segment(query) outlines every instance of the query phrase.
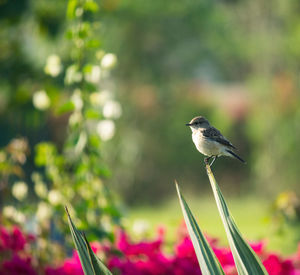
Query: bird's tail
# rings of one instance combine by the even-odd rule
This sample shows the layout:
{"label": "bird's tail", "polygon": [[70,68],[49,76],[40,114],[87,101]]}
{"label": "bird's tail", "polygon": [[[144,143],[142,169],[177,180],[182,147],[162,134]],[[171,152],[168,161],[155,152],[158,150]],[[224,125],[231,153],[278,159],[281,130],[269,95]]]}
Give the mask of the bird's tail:
{"label": "bird's tail", "polygon": [[236,154],[230,150],[226,150],[228,149],[225,150],[232,156],[236,158],[242,162],[245,163],[247,162],[245,161],[240,157]]}

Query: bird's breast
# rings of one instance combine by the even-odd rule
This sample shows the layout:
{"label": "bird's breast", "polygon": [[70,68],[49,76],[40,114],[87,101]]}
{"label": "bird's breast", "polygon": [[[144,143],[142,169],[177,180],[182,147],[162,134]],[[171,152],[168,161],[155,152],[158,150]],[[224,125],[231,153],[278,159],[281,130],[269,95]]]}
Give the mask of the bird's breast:
{"label": "bird's breast", "polygon": [[192,138],[195,145],[198,151],[203,154],[207,156],[217,156],[222,154],[222,146],[218,142],[205,138],[201,132],[199,131],[192,133]]}

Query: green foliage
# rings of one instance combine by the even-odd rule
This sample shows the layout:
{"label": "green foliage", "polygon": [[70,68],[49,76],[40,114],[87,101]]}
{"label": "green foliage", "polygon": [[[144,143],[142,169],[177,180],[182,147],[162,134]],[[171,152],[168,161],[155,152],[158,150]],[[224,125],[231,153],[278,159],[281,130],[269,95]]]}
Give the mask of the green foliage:
{"label": "green foliage", "polygon": [[[92,1],[75,1],[71,0],[68,5],[67,14],[69,21],[69,30],[72,49],[71,53],[72,63],[66,68],[65,81],[66,88],[71,90],[71,96],[65,100],[58,109],[58,114],[67,114],[69,118],[68,125],[68,133],[61,153],[53,143],[39,143],[36,147],[35,165],[45,167],[45,179],[41,180],[44,176],[35,177],[35,184],[41,181],[50,182],[46,185],[50,186],[49,194],[54,194],[47,197],[45,203],[49,203],[57,211],[62,212],[62,204],[73,202],[72,205],[76,205],[76,213],[81,217],[85,216],[84,220],[88,220],[90,232],[100,238],[105,237],[112,239],[111,225],[119,222],[120,214],[114,202],[113,196],[103,181],[110,174],[107,167],[102,159],[101,151],[102,145],[101,134],[97,135],[99,123],[104,119],[101,108],[103,103],[93,102],[90,91],[94,91],[102,88],[100,82],[109,76],[109,69],[100,68],[99,62],[95,57],[100,48],[95,48],[96,44],[91,45],[87,42],[94,38],[93,33],[94,28],[90,18],[91,14],[97,11],[97,4]],[[81,228],[87,228],[87,223],[82,223]],[[104,69],[107,76],[100,76]],[[48,69],[51,73],[51,63]],[[100,98],[102,92],[97,92]],[[92,62],[94,57],[97,62]]]}
{"label": "green foliage", "polygon": [[[10,182],[16,182],[12,188],[7,188],[17,200],[26,198],[20,192],[31,194],[26,199],[32,199],[32,203],[22,207],[22,219],[17,219],[18,215],[10,215],[9,219],[21,223],[25,218],[33,220],[32,213],[36,213],[37,228],[43,237],[50,231],[52,235],[58,236],[66,230],[60,218],[63,213],[65,204],[74,205],[75,209],[70,208],[71,213],[75,213],[84,221],[79,226],[86,230],[89,223],[87,233],[93,238],[104,238],[113,239],[113,226],[120,223],[120,211],[116,204],[115,196],[104,182],[110,177],[110,171],[103,157],[103,149],[105,142],[113,137],[115,130],[115,119],[121,115],[121,106],[115,99],[112,89],[108,88],[106,83],[110,83],[110,71],[116,63],[116,57],[112,53],[108,54],[100,48],[101,43],[98,33],[99,24],[98,5],[95,1],[85,0],[69,0],[67,10],[67,19],[62,30],[66,33],[69,40],[61,49],[57,48],[54,53],[50,53],[42,66],[45,73],[37,86],[36,90],[16,93],[22,102],[30,102],[32,116],[37,118],[37,129],[44,118],[50,121],[43,131],[59,138],[53,140],[40,135],[37,140],[32,139],[29,132],[30,145],[34,147],[30,165],[31,169],[23,171],[29,149],[23,148],[20,139],[18,144],[13,142],[4,149],[0,161],[0,174],[7,178],[6,188]],[[25,183],[16,181],[22,179],[28,181],[28,185],[32,185],[31,192],[27,192],[28,187]],[[48,129],[51,121],[55,121],[54,128]],[[28,115],[28,111],[24,109],[24,116]],[[6,150],[11,150],[11,157]],[[45,7],[37,5],[40,10]],[[57,121],[61,126],[57,127]],[[17,160],[22,157],[21,161]]]}
{"label": "green foliage", "polygon": [[[17,210],[10,205],[3,205],[8,198],[13,202],[14,199],[18,201],[15,203],[20,203],[25,200],[28,194],[28,189],[27,185],[23,181],[25,174],[23,167],[27,160],[29,153],[29,149],[28,140],[21,138],[11,140],[9,144],[4,148],[0,150],[0,206],[3,210],[8,209],[7,220],[16,219],[18,222],[23,223],[25,219],[24,215],[21,211]],[[8,192],[10,188],[10,192]]]}
{"label": "green foliage", "polygon": [[9,180],[10,177],[15,176],[19,177],[20,179],[24,174],[23,165],[26,161],[29,153],[29,149],[28,142],[26,139],[13,139],[4,149],[0,150],[0,173],[2,180],[2,184],[7,184]]}
{"label": "green foliage", "polygon": [[194,248],[200,267],[202,274],[225,274],[219,262],[212,249],[206,240],[197,223],[189,207],[181,193],[177,183],[176,184],[176,188],[184,218],[191,239],[193,244]]}

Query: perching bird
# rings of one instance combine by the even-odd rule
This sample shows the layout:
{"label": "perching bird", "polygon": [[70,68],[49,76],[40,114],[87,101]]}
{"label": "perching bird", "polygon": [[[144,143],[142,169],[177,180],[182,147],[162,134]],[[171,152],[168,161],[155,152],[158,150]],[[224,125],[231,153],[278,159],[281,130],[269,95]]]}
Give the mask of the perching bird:
{"label": "perching bird", "polygon": [[244,163],[246,162],[235,153],[234,154],[233,149],[237,149],[220,133],[220,131],[215,128],[211,126],[207,119],[202,116],[198,116],[189,121],[191,122],[185,125],[190,127],[192,131],[192,138],[195,145],[198,151],[205,155],[209,157],[204,159],[207,164],[212,157],[213,159],[209,166],[211,166],[217,157],[222,156],[228,156],[233,157],[239,160]]}

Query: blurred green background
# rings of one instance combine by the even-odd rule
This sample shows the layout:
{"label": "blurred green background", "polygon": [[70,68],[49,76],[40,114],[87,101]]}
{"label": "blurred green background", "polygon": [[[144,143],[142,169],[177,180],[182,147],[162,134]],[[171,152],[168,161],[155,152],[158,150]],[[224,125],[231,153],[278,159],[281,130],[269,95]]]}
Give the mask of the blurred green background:
{"label": "blurred green background", "polygon": [[[300,92],[299,88],[300,50],[300,2],[295,0],[248,0],[182,1],[102,0],[97,8],[88,5],[82,18],[91,24],[93,40],[88,41],[96,54],[78,57],[73,51],[80,44],[68,30],[71,21],[81,16],[81,10],[75,9],[74,17],[65,18],[68,1],[56,0],[1,0],[0,5],[0,143],[6,155],[13,152],[6,146],[15,138],[26,137],[25,160],[11,158],[22,166],[22,173],[16,172],[17,166],[8,166],[8,158],[2,154],[0,196],[2,209],[7,205],[16,205],[19,209],[40,201],[33,188],[37,181],[31,174],[35,171],[50,176],[44,181],[50,190],[55,182],[52,166],[46,160],[39,163],[49,168],[41,168],[35,158],[37,143],[52,142],[59,154],[66,151],[67,144],[72,144],[72,128],[68,126],[73,109],[68,107],[68,98],[80,94],[66,87],[66,75],[74,59],[80,66],[82,59],[94,63],[106,53],[114,53],[118,64],[100,84],[83,86],[81,96],[88,98],[98,92],[105,97],[106,92],[113,93],[114,101],[102,106],[99,120],[114,117],[113,130],[108,136],[100,136],[102,140],[97,146],[91,137],[91,148],[99,146],[104,166],[92,175],[95,181],[99,172],[105,178],[105,186],[112,191],[119,208],[131,226],[135,219],[149,219],[151,224],[172,224],[172,217],[179,222],[180,210],[173,202],[176,196],[173,183],[176,178],[187,198],[194,202],[194,212],[201,218],[201,213],[211,221],[205,229],[213,234],[224,234],[220,225],[216,226],[217,212],[209,215],[213,201],[203,163],[203,156],[197,152],[192,142],[190,129],[185,126],[194,116],[203,115],[239,149],[238,153],[248,162],[246,166],[232,159],[219,158],[212,168],[226,198],[233,201],[233,213],[241,218],[236,220],[248,238],[266,238],[274,233],[265,223],[269,221],[275,229],[287,221],[293,229],[299,224],[299,201],[298,197],[300,150]],[[86,150],[85,157],[78,155],[74,166],[58,161],[53,165],[65,173],[82,170],[86,160],[87,166],[97,166],[99,154],[91,161],[91,151]],[[28,200],[20,203],[11,192],[13,184],[20,179],[30,188]],[[34,100],[34,95],[46,96],[46,105],[40,107]],[[91,73],[94,78],[98,71],[92,67],[83,67],[82,71]],[[84,182],[88,186],[91,178],[81,177],[76,186]],[[107,213],[115,218],[119,216],[110,208]],[[67,182],[68,175],[60,176],[59,181]],[[287,246],[295,250],[295,243],[291,240]],[[76,144],[84,135],[77,134]],[[94,209],[102,204],[95,200]],[[296,240],[300,239],[299,233],[293,233]],[[247,232],[251,223],[257,226]],[[73,4],[81,1],[69,1],[69,8]],[[94,109],[89,114],[94,119]],[[164,218],[155,213],[165,213]],[[68,192],[73,183],[71,179]]]}

